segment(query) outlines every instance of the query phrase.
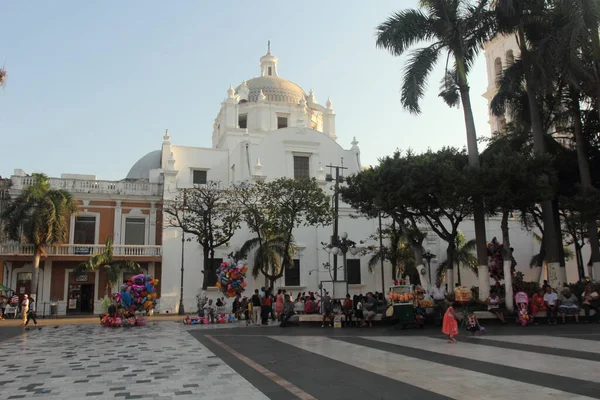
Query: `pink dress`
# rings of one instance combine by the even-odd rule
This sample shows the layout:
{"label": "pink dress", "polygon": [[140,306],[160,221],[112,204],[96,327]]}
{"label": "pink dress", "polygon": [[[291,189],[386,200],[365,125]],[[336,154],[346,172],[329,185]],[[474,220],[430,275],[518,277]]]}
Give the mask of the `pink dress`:
{"label": "pink dress", "polygon": [[449,307],[446,312],[444,316],[443,321],[442,332],[447,335],[456,336],[458,333],[458,325],[456,320],[454,317],[454,309],[451,307]]}
{"label": "pink dress", "polygon": [[277,294],[276,297],[276,313],[280,314],[281,313],[283,312],[283,295],[279,294]]}

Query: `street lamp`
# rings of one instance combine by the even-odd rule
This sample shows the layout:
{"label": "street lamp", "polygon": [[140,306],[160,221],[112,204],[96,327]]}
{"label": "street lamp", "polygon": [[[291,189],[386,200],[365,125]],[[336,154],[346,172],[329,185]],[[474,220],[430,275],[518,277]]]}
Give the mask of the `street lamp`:
{"label": "street lamp", "polygon": [[431,271],[431,260],[437,257],[435,256],[437,255],[432,254],[430,249],[428,248],[424,254],[422,255],[423,259],[424,259],[427,261],[428,265],[429,279],[431,285],[432,283],[432,281],[431,276],[432,278]]}
{"label": "street lamp", "polygon": [[[185,255],[184,257],[185,245],[185,230],[183,224],[182,225],[181,248],[181,271],[180,294],[180,298],[179,302],[178,315],[184,315],[185,313],[183,301],[184,283],[184,261]],[[182,217],[182,221],[185,221],[185,211],[187,207],[187,193],[185,187],[183,190],[183,198]]]}
{"label": "street lamp", "polygon": [[[342,232],[339,237],[332,236],[330,244],[325,243],[321,243],[325,248],[325,250],[329,252],[335,256],[342,255],[343,259],[343,268],[345,281],[347,282],[348,279],[347,274],[347,254],[349,251],[351,255],[355,255],[359,253],[360,249],[356,247],[356,242],[355,242],[348,238],[348,232]],[[334,281],[337,281],[337,275],[334,279]],[[334,264],[334,269],[337,269]]]}

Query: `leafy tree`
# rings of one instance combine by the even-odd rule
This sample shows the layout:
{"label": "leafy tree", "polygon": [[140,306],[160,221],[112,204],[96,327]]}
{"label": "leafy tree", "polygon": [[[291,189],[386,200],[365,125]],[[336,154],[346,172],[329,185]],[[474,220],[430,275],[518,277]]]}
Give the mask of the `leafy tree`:
{"label": "leafy tree", "polygon": [[0,87],[3,87],[5,84],[6,83],[7,73],[5,68],[0,68]]}
{"label": "leafy tree", "polygon": [[[475,6],[472,1],[460,0],[420,0],[420,9],[411,9],[398,12],[376,28],[377,34],[377,46],[387,49],[395,56],[401,56],[417,43],[425,42],[427,46],[413,51],[405,68],[401,100],[404,107],[412,113],[420,113],[419,101],[424,96],[428,76],[440,58],[446,54],[446,65],[440,95],[449,106],[457,106],[461,101],[466,125],[467,145],[470,166],[479,167],[479,156],[477,146],[477,138],[471,102],[468,75],[482,46],[491,38],[495,28],[495,19],[488,6],[489,1],[479,0]],[[474,198],[474,216],[478,259],[481,266],[487,266],[487,255],[484,211],[478,198]]]}
{"label": "leafy tree", "polygon": [[[478,261],[473,252],[476,250],[476,243],[474,239],[467,241],[463,233],[459,232],[455,239],[455,247],[454,262],[457,269],[457,283],[461,285],[461,265],[466,267],[476,275],[478,275]],[[448,269],[448,265],[447,260],[440,262],[436,272],[438,278],[441,279]]]}
{"label": "leafy tree", "polygon": [[[397,243],[403,239],[413,253],[413,258],[417,264],[422,262],[423,247],[422,243],[426,236],[419,228],[415,216],[385,193],[377,185],[379,170],[370,168],[346,178],[347,186],[341,187],[340,191],[343,201],[359,211],[359,214],[369,219],[376,218],[381,214],[382,218],[392,218],[392,224],[387,224],[387,228],[383,229],[384,236],[388,236],[391,243]],[[395,254],[390,254],[391,259],[387,257],[393,267],[397,265]],[[392,267],[392,279],[396,279],[396,270]]]}
{"label": "leafy tree", "polygon": [[68,239],[68,222],[71,216],[76,213],[78,209],[76,201],[68,191],[51,189],[47,175],[42,174],[33,174],[34,183],[22,191],[8,206],[1,216],[5,223],[4,230],[9,239],[20,242],[25,242],[34,245],[32,288],[33,293],[37,295],[40,259],[46,256],[46,249],[50,246],[65,243]]}
{"label": "leafy tree", "polygon": [[554,187],[547,182],[540,181],[537,177],[552,168],[550,159],[541,157],[534,157],[528,129],[517,123],[509,123],[504,134],[492,136],[486,149],[482,154],[481,176],[480,181],[487,213],[491,215],[501,214],[502,245],[503,244],[502,254],[504,258],[512,256],[508,224],[510,214],[518,212],[525,213],[544,199],[553,197]]}
{"label": "leafy tree", "polygon": [[249,230],[257,236],[245,243],[234,258],[239,259],[248,258],[253,250],[259,254],[254,254],[252,270],[254,278],[262,273],[269,282],[270,286],[274,286],[274,282],[282,277],[285,270],[293,266],[294,243],[293,234],[294,229],[303,226],[325,226],[330,224],[332,220],[332,215],[328,197],[318,185],[315,179],[298,179],[280,178],[269,182],[259,181],[253,184],[245,182],[235,185],[236,201],[240,208],[243,219]]}
{"label": "leafy tree", "polygon": [[215,249],[228,244],[230,240],[240,226],[241,218],[241,212],[236,205],[236,192],[222,187],[219,182],[210,181],[205,185],[198,185],[192,188],[181,190],[179,195],[174,200],[166,202],[164,206],[164,212],[167,217],[168,226],[182,229],[186,233],[193,234],[203,250],[203,280],[202,289],[206,290],[210,281],[210,277],[216,274],[214,259]]}
{"label": "leafy tree", "polygon": [[101,253],[90,257],[87,261],[80,264],[75,271],[78,274],[86,272],[92,272],[99,271],[104,273],[106,276],[105,296],[110,296],[113,288],[118,286],[123,272],[130,272],[137,273],[142,271],[141,266],[136,262],[124,259],[114,259],[113,256],[114,253],[112,237],[109,236],[106,242],[104,251]]}
{"label": "leafy tree", "polygon": [[[473,213],[473,196],[481,193],[477,186],[477,169],[469,167],[467,153],[451,148],[445,148],[436,152],[430,151],[417,155],[410,152],[404,155],[397,151],[393,156],[380,159],[380,164],[373,169],[361,172],[348,181],[350,188],[346,192],[359,199],[362,189],[367,188],[376,192],[375,198],[378,202],[378,206],[388,215],[408,216],[429,226],[438,236],[448,244],[446,252],[449,268],[453,268],[456,238],[459,224]],[[371,182],[360,188],[351,188],[357,182],[364,182],[366,176]]]}

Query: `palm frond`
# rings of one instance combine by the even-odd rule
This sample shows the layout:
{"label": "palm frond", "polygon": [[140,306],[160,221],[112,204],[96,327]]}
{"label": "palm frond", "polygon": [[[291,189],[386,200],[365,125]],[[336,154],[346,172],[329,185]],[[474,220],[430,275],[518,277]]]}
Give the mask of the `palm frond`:
{"label": "palm frond", "polygon": [[434,38],[433,21],[426,15],[419,10],[410,9],[395,13],[383,23],[376,27],[376,46],[388,50],[393,56],[400,56],[406,52],[409,48],[418,43],[429,41]]}
{"label": "palm frond", "polygon": [[435,43],[427,47],[415,50],[411,54],[404,69],[404,77],[401,92],[401,100],[403,107],[413,114],[419,114],[421,111],[419,102],[424,96],[427,85],[427,78],[435,66],[441,53],[439,44]]}

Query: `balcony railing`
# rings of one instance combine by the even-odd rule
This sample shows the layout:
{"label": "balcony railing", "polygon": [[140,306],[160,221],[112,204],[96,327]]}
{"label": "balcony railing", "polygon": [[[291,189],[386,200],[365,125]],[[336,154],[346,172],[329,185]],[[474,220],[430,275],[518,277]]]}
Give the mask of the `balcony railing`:
{"label": "balcony railing", "polygon": [[[105,245],[91,245],[69,244],[50,246],[46,248],[46,252],[47,256],[90,256],[102,253],[106,247]],[[113,256],[126,257],[162,257],[162,246],[158,245],[113,245]],[[34,256],[34,246],[31,244],[9,243],[0,244],[0,256],[12,255],[17,256]]]}
{"label": "balcony railing", "polygon": [[[162,196],[162,185],[157,183],[117,181],[87,180],[54,178],[50,178],[49,183],[53,189],[61,189],[73,193],[92,193],[115,194],[131,195],[150,196]],[[12,184],[11,190],[21,190],[33,184],[36,179],[33,177],[12,176]]]}

